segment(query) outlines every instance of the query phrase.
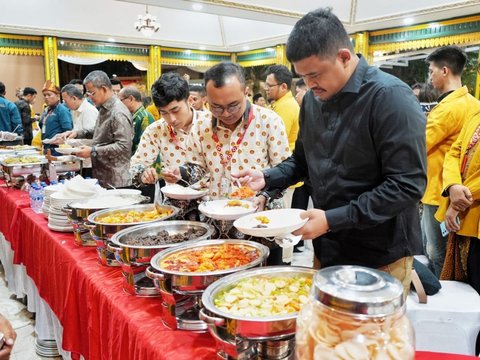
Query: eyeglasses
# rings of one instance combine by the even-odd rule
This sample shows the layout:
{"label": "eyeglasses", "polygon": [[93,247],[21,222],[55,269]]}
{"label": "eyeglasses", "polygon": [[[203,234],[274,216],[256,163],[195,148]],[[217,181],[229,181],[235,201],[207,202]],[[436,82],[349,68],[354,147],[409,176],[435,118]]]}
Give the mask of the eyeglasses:
{"label": "eyeglasses", "polygon": [[265,89],[269,89],[276,86],[280,86],[282,84],[277,84],[269,85],[271,84],[266,84],[264,85]]}
{"label": "eyeglasses", "polygon": [[225,107],[224,106],[210,105],[210,110],[214,115],[218,116],[223,114],[225,110],[229,113],[232,114],[236,113],[241,107],[242,105],[241,101],[240,103],[233,105],[229,105]]}
{"label": "eyeglasses", "polygon": [[90,97],[95,95],[97,91],[91,91],[93,92],[87,91],[86,90],[86,95]]}
{"label": "eyeglasses", "polygon": [[127,97],[120,98],[119,96],[119,100],[122,102],[127,99],[129,98]]}

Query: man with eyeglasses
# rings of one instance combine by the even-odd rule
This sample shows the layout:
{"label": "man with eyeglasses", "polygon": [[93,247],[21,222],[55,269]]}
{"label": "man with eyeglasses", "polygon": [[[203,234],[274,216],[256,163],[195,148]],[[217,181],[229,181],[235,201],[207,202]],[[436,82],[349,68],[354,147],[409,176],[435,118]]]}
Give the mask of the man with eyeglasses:
{"label": "man with eyeglasses", "polygon": [[118,95],[120,100],[128,109],[132,115],[133,119],[134,129],[134,136],[132,146],[132,154],[134,154],[137,149],[141,137],[145,129],[151,124],[155,121],[152,115],[148,113],[143,105],[142,99],[142,95],[138,89],[132,86],[127,86],[120,91]]}
{"label": "man with eyeglasses", "polygon": [[238,65],[230,62],[223,62],[209,69],[205,74],[205,81],[208,100],[212,116],[193,125],[191,134],[192,140],[187,152],[188,160],[187,165],[174,169],[168,169],[164,174],[167,181],[176,182],[180,176],[187,178],[195,171],[201,177],[202,173],[208,173],[210,177],[210,194],[212,198],[219,198],[227,195],[232,191],[231,172],[252,168],[263,169],[277,165],[291,154],[289,148],[284,125],[279,116],[270,110],[250,103],[247,99],[244,70]]}
{"label": "man with eyeglasses", "polygon": [[287,57],[309,88],[303,99],[300,115],[300,131],[292,157],[273,169],[243,171],[236,176],[255,190],[265,189],[283,189],[294,183],[309,178],[312,184],[314,209],[307,210],[301,217],[310,219],[296,234],[312,240],[316,257],[320,262],[317,266],[325,267],[335,265],[361,265],[387,271],[403,283],[405,292],[409,291],[413,256],[422,251],[418,204],[426,186],[425,118],[411,89],[400,80],[369,65],[363,57],[355,54],[349,36],[339,19],[328,8],[311,11],[296,23],[287,42]]}
{"label": "man with eyeglasses", "polygon": [[298,119],[299,115],[299,106],[291,92],[292,74],[290,70],[285,65],[272,65],[266,70],[265,91],[267,96],[267,100],[271,103],[271,108],[280,116],[284,123],[291,151],[293,151],[298,134],[299,128],[299,123]]}
{"label": "man with eyeglasses", "polygon": [[[206,175],[209,179],[210,197],[214,199],[226,197],[233,190],[231,173],[251,168],[264,169],[277,165],[291,154],[288,145],[288,141],[283,123],[279,116],[272,111],[250,103],[247,98],[244,70],[237,64],[229,62],[223,62],[212,67],[205,74],[205,82],[208,102],[210,106],[211,115],[194,123],[191,132],[191,142],[188,147],[187,162],[179,167],[165,169],[163,173],[166,182],[176,182],[181,178],[191,183],[197,181],[202,185]],[[231,223],[214,223],[222,237],[233,238],[243,236],[237,232]],[[271,255],[267,261],[271,264],[282,264],[282,250],[273,242],[264,239],[265,244],[271,246]],[[259,197],[262,206],[271,199],[272,194],[263,193]]]}
{"label": "man with eyeglasses", "polygon": [[84,129],[76,131],[70,131],[64,134],[68,138],[92,138],[92,146],[81,146],[79,151],[74,155],[84,158],[91,157],[93,176],[98,179],[101,186],[128,187],[131,183],[131,178],[129,174],[129,169],[132,146],[133,132],[132,118],[128,109],[113,92],[110,80],[105,72],[97,70],[88,74],[84,81],[87,94],[99,111],[96,125],[93,131]]}

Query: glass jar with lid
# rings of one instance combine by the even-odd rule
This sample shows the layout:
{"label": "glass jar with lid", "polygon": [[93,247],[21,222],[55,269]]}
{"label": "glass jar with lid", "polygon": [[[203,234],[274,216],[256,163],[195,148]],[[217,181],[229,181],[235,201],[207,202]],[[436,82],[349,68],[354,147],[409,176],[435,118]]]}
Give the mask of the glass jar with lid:
{"label": "glass jar with lid", "polygon": [[301,360],[333,359],[372,360],[397,359],[405,360],[414,359],[415,355],[414,333],[410,322],[406,316],[402,284],[392,276],[381,271],[359,266],[333,266],[321,270],[316,273],[310,293],[310,301],[303,306],[297,319],[296,336],[296,359]]}

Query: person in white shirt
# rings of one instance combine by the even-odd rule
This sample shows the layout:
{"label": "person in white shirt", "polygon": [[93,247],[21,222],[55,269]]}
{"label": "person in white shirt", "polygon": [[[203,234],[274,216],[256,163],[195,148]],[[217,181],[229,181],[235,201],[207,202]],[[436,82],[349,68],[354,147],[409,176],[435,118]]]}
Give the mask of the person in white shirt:
{"label": "person in white shirt", "polygon": [[[84,98],[81,90],[71,83],[63,87],[61,91],[63,100],[66,106],[70,109],[73,122],[73,130],[75,131],[84,130],[93,132],[98,115],[98,110]],[[86,158],[83,162],[83,168],[82,175],[85,177],[92,177],[91,168],[91,158]],[[91,140],[87,139],[83,139],[79,140],[70,140],[70,142],[78,142],[78,145],[91,145]]]}

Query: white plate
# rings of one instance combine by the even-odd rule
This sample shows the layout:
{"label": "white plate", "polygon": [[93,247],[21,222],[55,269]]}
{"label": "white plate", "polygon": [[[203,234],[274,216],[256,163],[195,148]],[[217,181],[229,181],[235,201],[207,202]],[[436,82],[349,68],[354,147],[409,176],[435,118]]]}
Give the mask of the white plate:
{"label": "white plate", "polygon": [[[301,219],[300,214],[306,210],[299,209],[276,209],[274,210],[270,210],[247,215],[236,220],[233,225],[241,232],[248,235],[260,237],[268,237],[283,236],[301,228],[309,219]],[[261,223],[256,218],[260,216],[266,216],[270,221],[265,228],[260,228],[254,227]]]}
{"label": "white plate", "polygon": [[75,153],[80,151],[80,149],[78,148],[73,148],[75,147],[69,148],[63,148],[59,147],[54,150],[61,154],[66,155],[74,154]]}
{"label": "white plate", "polygon": [[204,196],[208,193],[208,190],[198,191],[200,190],[195,190],[191,188],[182,186],[177,184],[167,185],[161,188],[162,193],[166,196],[172,199],[181,200],[192,200],[200,198]]}
{"label": "white plate", "polygon": [[67,226],[65,227],[61,226],[61,227],[48,224],[49,225],[47,225],[49,229],[60,232],[73,232],[73,227],[71,226]]}
{"label": "white plate", "polygon": [[141,190],[135,189],[107,189],[107,195],[141,195]]}
{"label": "white plate", "polygon": [[228,202],[233,201],[229,199],[225,199],[223,200],[216,200],[204,202],[199,205],[199,211],[205,215],[216,220],[224,220],[228,221],[235,220],[245,215],[253,213],[256,211],[256,207],[254,205],[251,201],[239,200],[242,204],[249,207],[235,206],[227,206]]}

